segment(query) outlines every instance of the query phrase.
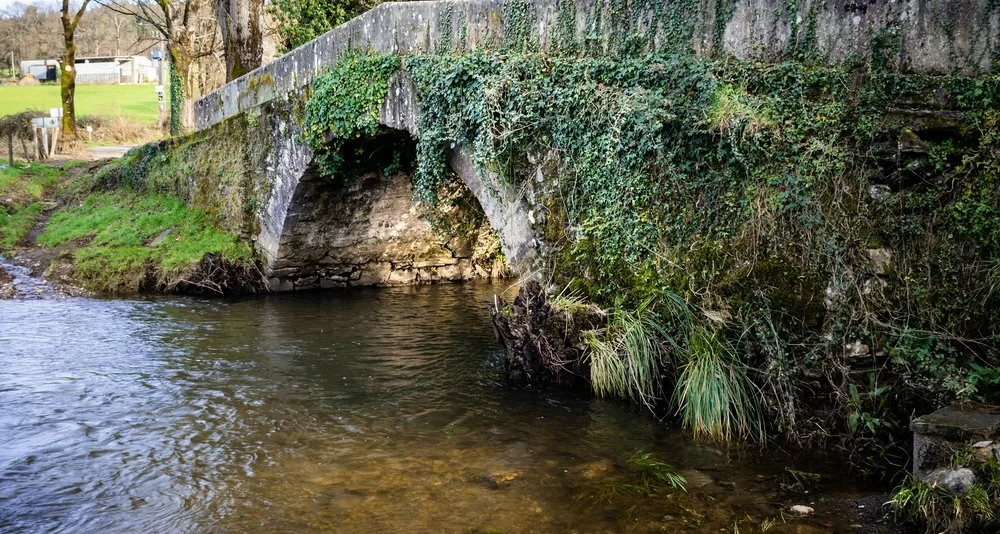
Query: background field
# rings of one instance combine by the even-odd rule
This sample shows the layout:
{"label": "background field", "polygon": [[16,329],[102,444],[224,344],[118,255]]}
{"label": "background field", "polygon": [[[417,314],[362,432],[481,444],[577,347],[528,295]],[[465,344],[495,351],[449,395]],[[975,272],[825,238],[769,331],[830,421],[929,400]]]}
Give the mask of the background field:
{"label": "background field", "polygon": [[[98,115],[110,118],[125,118],[155,124],[158,116],[158,106],[153,84],[137,84],[133,85],[77,85],[76,90],[76,116]],[[45,84],[37,86],[0,86],[0,116],[31,109],[46,111],[52,108],[61,106],[59,85]]]}

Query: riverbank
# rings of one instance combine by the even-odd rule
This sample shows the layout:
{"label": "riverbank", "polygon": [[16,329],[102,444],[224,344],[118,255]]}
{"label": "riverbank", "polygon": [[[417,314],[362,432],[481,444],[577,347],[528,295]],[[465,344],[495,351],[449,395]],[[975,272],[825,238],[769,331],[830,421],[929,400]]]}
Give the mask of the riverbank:
{"label": "riverbank", "polygon": [[44,279],[65,294],[129,294],[141,292],[219,294],[254,292],[262,287],[251,247],[237,236],[222,229],[210,212],[187,207],[182,201],[168,195],[100,187],[94,176],[105,163],[62,162],[50,164],[20,164],[0,170],[0,254],[31,270],[32,275]]}

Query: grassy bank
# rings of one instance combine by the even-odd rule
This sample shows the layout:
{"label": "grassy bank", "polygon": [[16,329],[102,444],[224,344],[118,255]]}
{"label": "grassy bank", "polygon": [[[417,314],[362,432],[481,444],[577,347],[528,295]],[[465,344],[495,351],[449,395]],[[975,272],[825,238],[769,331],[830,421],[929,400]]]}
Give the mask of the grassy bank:
{"label": "grassy bank", "polygon": [[[136,84],[132,85],[76,85],[76,112],[78,117],[92,115],[108,118],[125,118],[145,123],[155,123],[158,117],[158,104],[153,84]],[[0,116],[7,115],[31,109],[36,109],[44,111],[61,106],[60,87],[56,84],[45,84],[34,86],[0,86]]]}
{"label": "grassy bank", "polygon": [[95,187],[91,169],[32,165],[6,168],[0,174],[0,252],[21,257],[40,267],[39,273],[60,282],[103,294],[123,294],[141,291],[169,291],[225,293],[254,288],[258,278],[251,247],[236,236],[221,229],[213,215],[203,210],[189,208],[181,200],[165,195],[143,193],[128,189],[102,190]]}
{"label": "grassy bank", "polygon": [[43,206],[41,202],[46,193],[51,191],[66,172],[53,166],[34,164],[20,164],[0,169],[0,250],[8,250],[13,248],[28,234]]}

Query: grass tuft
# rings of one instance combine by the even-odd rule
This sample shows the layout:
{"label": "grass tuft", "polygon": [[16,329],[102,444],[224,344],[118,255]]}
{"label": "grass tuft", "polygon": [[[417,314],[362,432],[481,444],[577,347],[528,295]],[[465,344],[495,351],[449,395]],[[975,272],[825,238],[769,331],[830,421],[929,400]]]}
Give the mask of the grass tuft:
{"label": "grass tuft", "polygon": [[971,527],[987,524],[995,519],[994,501],[987,490],[977,482],[960,495],[955,494],[946,489],[909,476],[894,492],[889,504],[893,511],[895,520],[900,523],[916,523],[923,524],[928,532],[962,532]]}
{"label": "grass tuft", "polygon": [[744,139],[751,138],[764,131],[775,128],[776,124],[770,112],[764,104],[750,95],[742,88],[732,85],[719,85],[712,97],[707,114],[707,121],[710,128],[727,137]]}
{"label": "grass tuft", "polygon": [[660,367],[668,353],[662,341],[670,336],[650,309],[648,301],[634,311],[616,308],[605,329],[585,332],[585,340],[589,349],[591,386],[598,396],[627,398],[652,409],[660,396]]}
{"label": "grass tuft", "polygon": [[723,441],[742,439],[754,441],[763,441],[765,433],[758,397],[760,392],[751,384],[746,374],[747,367],[736,357],[734,349],[716,332],[711,332],[703,327],[696,327],[690,332],[689,351],[674,394],[674,401],[682,417],[682,424],[691,430],[695,437]]}
{"label": "grass tuft", "polygon": [[684,490],[687,482],[684,476],[680,474],[675,467],[659,459],[647,452],[636,452],[625,462],[628,468],[639,475],[646,486],[666,486],[675,489]]}

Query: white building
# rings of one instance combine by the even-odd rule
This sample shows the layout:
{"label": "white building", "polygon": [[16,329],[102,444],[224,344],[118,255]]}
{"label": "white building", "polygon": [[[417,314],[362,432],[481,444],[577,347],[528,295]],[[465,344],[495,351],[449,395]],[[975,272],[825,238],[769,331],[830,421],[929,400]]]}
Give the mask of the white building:
{"label": "white building", "polygon": [[21,75],[33,74],[39,81],[57,81],[59,74],[59,61],[55,60],[27,60],[20,62],[20,69]]}
{"label": "white building", "polygon": [[[153,62],[150,58],[143,56],[107,56],[101,57],[76,58],[75,65],[77,73],[76,84],[124,84],[153,83],[157,81],[157,72]],[[20,62],[21,75],[32,74],[42,81],[58,81],[59,60],[28,60]]]}

